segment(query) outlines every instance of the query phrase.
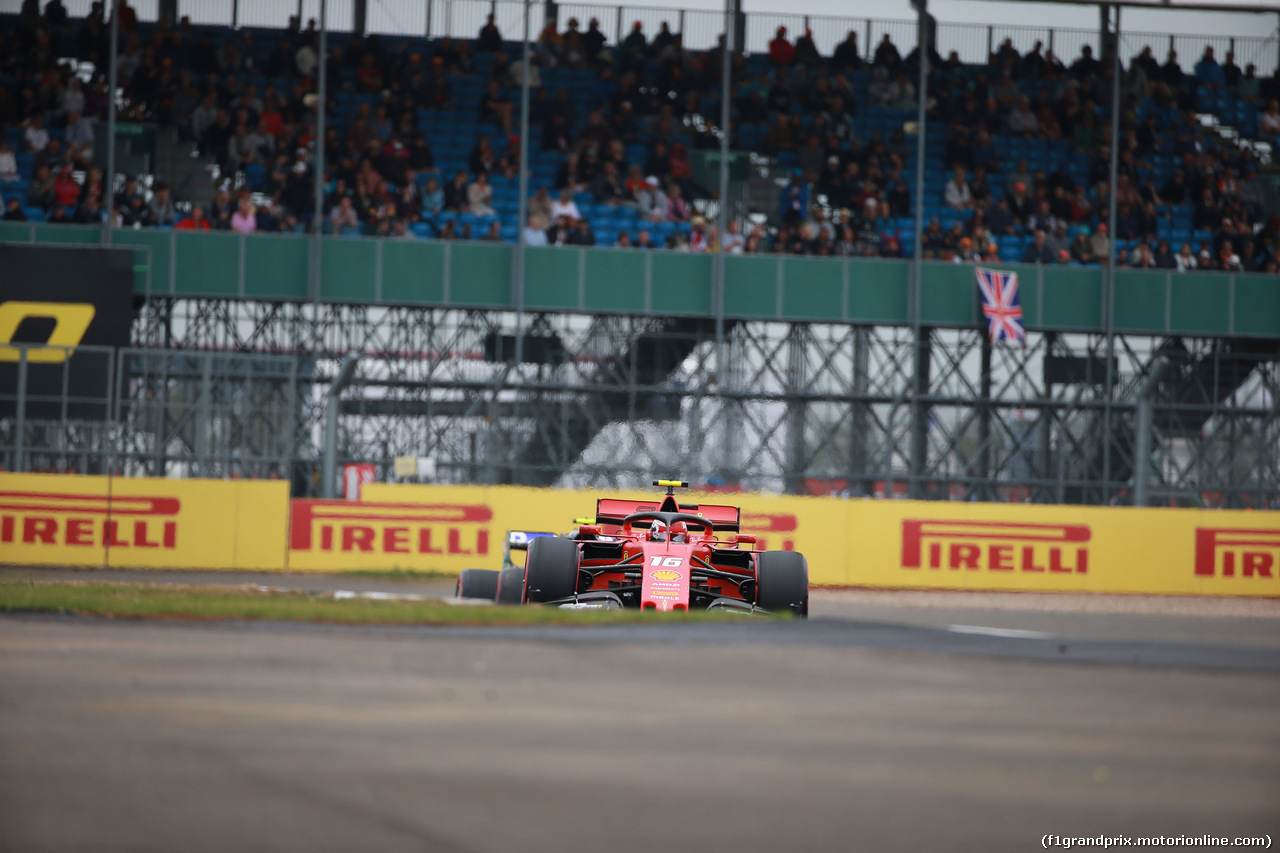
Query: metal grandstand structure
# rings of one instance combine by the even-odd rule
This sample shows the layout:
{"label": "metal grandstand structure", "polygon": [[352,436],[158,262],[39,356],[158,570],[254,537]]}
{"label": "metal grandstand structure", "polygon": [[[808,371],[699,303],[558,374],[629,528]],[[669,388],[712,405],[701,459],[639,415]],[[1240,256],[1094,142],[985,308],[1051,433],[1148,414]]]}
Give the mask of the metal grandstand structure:
{"label": "metal grandstand structure", "polygon": [[[438,482],[640,488],[654,470],[673,470],[710,487],[820,494],[1103,504],[1132,501],[1142,457],[1147,460],[1147,503],[1271,507],[1280,495],[1280,369],[1275,341],[1117,335],[1114,393],[1105,393],[1106,336],[1032,332],[1025,347],[991,346],[979,330],[926,329],[925,359],[917,376],[914,333],[907,327],[763,322],[731,322],[719,348],[711,322],[687,318],[536,314],[527,325],[526,364],[509,359],[516,316],[506,312],[153,299],[135,323],[135,348],[116,352],[81,347],[67,363],[67,372],[94,359],[110,359],[113,382],[101,394],[109,416],[100,422],[53,416],[0,421],[0,447],[8,470],[112,470],[156,476],[291,477],[298,493],[316,492],[324,395],[342,352],[362,353],[357,379],[341,399],[339,461],[372,462],[390,480],[395,456],[432,456]],[[316,334],[318,350],[297,347]],[[66,410],[67,400],[40,400]]]}

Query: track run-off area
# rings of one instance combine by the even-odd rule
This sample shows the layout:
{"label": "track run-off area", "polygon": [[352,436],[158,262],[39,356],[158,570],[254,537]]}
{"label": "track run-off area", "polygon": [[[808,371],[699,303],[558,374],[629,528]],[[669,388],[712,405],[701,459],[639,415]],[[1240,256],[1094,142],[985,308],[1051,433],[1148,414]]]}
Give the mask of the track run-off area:
{"label": "track run-off area", "polygon": [[[1273,599],[814,590],[807,623],[739,618],[712,624],[490,628],[155,621],[21,614],[0,616],[0,850],[442,850],[1030,850],[1045,836],[1262,836],[1280,838],[1280,601]],[[322,575],[0,569],[0,579],[257,584],[293,589],[450,595],[453,582]]]}

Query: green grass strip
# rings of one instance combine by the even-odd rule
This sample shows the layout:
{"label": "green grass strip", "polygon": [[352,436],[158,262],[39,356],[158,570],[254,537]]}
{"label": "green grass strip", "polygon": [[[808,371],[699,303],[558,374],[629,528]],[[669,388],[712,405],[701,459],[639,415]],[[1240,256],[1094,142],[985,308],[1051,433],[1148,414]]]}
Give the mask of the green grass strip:
{"label": "green grass strip", "polygon": [[574,611],[542,606],[453,606],[437,600],[416,601],[336,600],[328,596],[289,591],[266,591],[250,587],[91,582],[0,581],[0,613],[11,612],[71,614],[140,619],[186,619],[196,621],[254,620],[363,624],[514,626],[519,625],[596,625],[604,623],[673,622],[703,621],[727,618],[719,613],[642,613],[636,610]]}
{"label": "green grass strip", "polygon": [[328,572],[324,574],[362,578],[366,579],[411,582],[428,580],[457,579],[458,571],[434,570],[404,569],[369,570],[363,569],[348,569]]}

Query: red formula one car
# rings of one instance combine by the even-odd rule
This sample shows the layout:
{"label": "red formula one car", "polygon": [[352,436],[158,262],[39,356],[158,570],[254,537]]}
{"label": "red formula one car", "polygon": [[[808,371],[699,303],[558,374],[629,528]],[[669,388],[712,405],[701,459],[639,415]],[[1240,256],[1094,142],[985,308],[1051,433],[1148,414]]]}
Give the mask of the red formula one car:
{"label": "red formula one car", "polygon": [[[739,533],[740,509],[734,506],[677,503],[673,489],[687,486],[687,482],[660,480],[653,483],[668,490],[660,500],[600,499],[593,524],[583,524],[565,537],[543,536],[530,540],[519,601],[574,607],[623,608],[663,611],[724,608],[750,612],[787,613],[807,618],[809,593],[807,563],[803,555],[792,551],[763,552],[754,550],[755,537]],[[500,600],[515,601],[514,584],[509,583],[504,570],[501,584],[509,593]]]}

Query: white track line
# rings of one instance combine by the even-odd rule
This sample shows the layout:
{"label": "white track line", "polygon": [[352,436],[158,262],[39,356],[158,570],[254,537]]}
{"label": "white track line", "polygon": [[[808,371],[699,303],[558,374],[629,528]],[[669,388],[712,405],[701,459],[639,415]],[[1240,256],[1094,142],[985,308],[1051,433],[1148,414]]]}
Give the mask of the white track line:
{"label": "white track line", "polygon": [[1005,638],[1032,639],[1050,639],[1053,635],[1043,632],[982,626],[958,625],[949,625],[946,630],[954,633],[989,636]]}

